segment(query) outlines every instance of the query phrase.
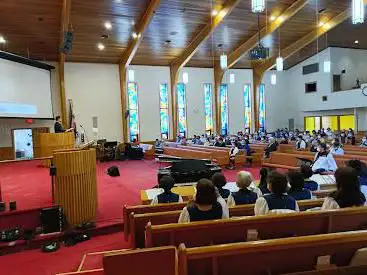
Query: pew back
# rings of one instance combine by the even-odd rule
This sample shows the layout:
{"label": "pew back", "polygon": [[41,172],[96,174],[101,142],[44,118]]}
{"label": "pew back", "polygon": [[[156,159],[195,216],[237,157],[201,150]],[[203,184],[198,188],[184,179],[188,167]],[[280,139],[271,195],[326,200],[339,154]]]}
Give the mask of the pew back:
{"label": "pew back", "polygon": [[363,275],[367,274],[367,265],[362,265],[364,266],[356,266],[336,267],[328,269],[324,269],[308,271],[292,273],[284,274],[281,275]]}
{"label": "pew back", "polygon": [[270,239],[294,236],[302,236],[354,230],[358,230],[366,228],[367,222],[367,207],[353,208],[330,211],[315,211],[299,213],[266,216],[246,217],[234,219],[196,222],[182,224],[148,225],[146,231],[146,237],[147,247],[155,247],[167,245],[173,245],[177,246],[181,243],[185,243],[186,247],[190,247],[246,241],[248,235],[256,229],[259,239]]}
{"label": "pew back", "polygon": [[344,266],[348,265],[355,252],[361,248],[367,247],[367,231],[350,232],[290,238],[242,243],[218,245],[202,247],[187,248],[182,243],[179,250],[179,275],[186,275],[196,274],[199,269],[201,274],[211,274],[222,275],[227,274],[236,275],[240,275],[244,274],[249,275],[277,274],[310,270],[316,266],[318,257],[329,255],[331,256],[331,263],[340,266]]}
{"label": "pew back", "polygon": [[185,158],[198,159],[207,159],[212,160],[214,157],[212,153],[213,152],[210,152],[194,150],[179,148],[164,147],[164,153],[165,155],[181,157]]}

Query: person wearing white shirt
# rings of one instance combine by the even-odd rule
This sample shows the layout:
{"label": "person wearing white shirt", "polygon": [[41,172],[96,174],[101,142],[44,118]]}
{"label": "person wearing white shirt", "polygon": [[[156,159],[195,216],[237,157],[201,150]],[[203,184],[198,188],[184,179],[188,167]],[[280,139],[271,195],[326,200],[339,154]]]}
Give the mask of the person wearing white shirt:
{"label": "person wearing white shirt", "polygon": [[315,154],[314,163],[312,166],[312,169],[314,173],[321,173],[325,172],[336,171],[337,167],[336,161],[335,160],[331,153],[328,152],[328,149],[326,144],[325,143],[321,143],[318,147],[318,152]]}
{"label": "person wearing white shirt", "polygon": [[170,176],[163,176],[160,180],[159,184],[159,188],[163,189],[162,193],[154,197],[151,203],[151,205],[159,204],[164,203],[172,203],[183,202],[183,200],[181,196],[172,192],[171,189],[174,187],[175,183],[174,179]]}
{"label": "person wearing white shirt", "polygon": [[232,145],[231,150],[229,152],[229,165],[228,169],[235,169],[235,157],[239,152],[238,144],[237,142],[233,142]]}
{"label": "person wearing white shirt", "polygon": [[322,210],[336,209],[349,207],[362,206],[366,206],[366,199],[364,195],[360,189],[360,183],[358,177],[357,171],[350,167],[344,167],[338,169],[335,173],[335,177],[337,186],[337,190],[329,195],[324,201],[322,208]]}
{"label": "person wearing white shirt", "polygon": [[224,219],[229,218],[229,212],[226,204],[223,198],[218,194],[214,185],[210,180],[206,179],[202,179],[197,182],[196,188],[196,193],[194,201],[184,208],[181,213],[178,222],[183,223],[197,221],[211,220],[218,219]]}
{"label": "person wearing white shirt", "polygon": [[299,151],[304,151],[306,149],[307,145],[305,141],[302,137],[303,136],[299,136],[297,137],[296,146],[296,150]]}
{"label": "person wearing white shirt", "polygon": [[255,204],[255,210],[254,208],[255,215],[277,214],[284,213],[291,213],[299,211],[299,207],[295,199],[287,194],[288,183],[286,176],[276,171],[272,171],[268,177],[268,188],[271,193],[258,198]]}
{"label": "person wearing white shirt", "polygon": [[335,140],[333,143],[333,144],[330,150],[330,153],[333,155],[341,156],[344,155],[344,151],[340,143],[339,144],[339,140]]}
{"label": "person wearing white shirt", "polygon": [[361,142],[360,147],[367,147],[367,138],[365,137],[363,137]]}
{"label": "person wearing white shirt", "polygon": [[[240,190],[236,192],[232,192],[229,196],[227,202],[228,207],[231,207],[237,205],[248,204],[254,204],[259,196],[258,193],[253,190],[250,186],[253,181],[253,179],[251,173],[244,171],[242,171],[237,174],[236,184],[239,189]],[[261,191],[255,186],[258,190],[261,194]]]}

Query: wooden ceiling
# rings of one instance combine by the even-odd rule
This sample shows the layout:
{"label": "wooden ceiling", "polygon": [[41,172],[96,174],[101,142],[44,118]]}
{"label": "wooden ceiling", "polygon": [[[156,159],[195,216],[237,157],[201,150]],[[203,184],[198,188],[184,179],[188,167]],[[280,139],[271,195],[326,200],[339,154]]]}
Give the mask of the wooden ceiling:
{"label": "wooden ceiling", "polygon": [[[74,33],[73,53],[67,56],[67,61],[80,62],[118,63],[134,31],[134,24],[138,22],[150,0],[72,0],[71,13],[71,20]],[[143,36],[143,40],[132,60],[132,64],[149,65],[168,65],[183,53],[195,36],[212,18],[210,14],[213,7],[224,4],[226,0],[162,0]],[[62,0],[1,0],[0,5],[1,14],[0,21],[0,35],[4,35],[8,41],[0,49],[35,59],[50,61],[57,61],[60,35]],[[251,0],[242,0],[224,20],[207,40],[199,46],[198,50],[186,66],[213,67],[214,62],[222,52],[230,52],[257,33],[257,16],[251,12]],[[276,55],[280,49],[285,48],[317,27],[316,16],[325,22],[351,6],[351,0],[309,0],[306,6],[283,24],[280,29],[262,40],[263,44],[270,48],[271,55]],[[315,53],[318,47],[334,46],[367,48],[366,24],[355,26],[348,20],[331,30],[327,35],[320,38],[318,43],[312,43],[289,58],[286,62],[286,69]],[[271,14],[277,16],[293,4],[296,0],[267,0],[267,10],[260,15],[260,27],[269,26]],[[233,68],[249,68],[251,64],[248,55],[244,56]],[[111,21],[113,28],[108,32],[104,27],[104,21]],[[97,43],[104,43],[105,51],[98,51]],[[354,44],[354,40],[359,40],[359,45]],[[323,13],[316,13],[322,9]]]}

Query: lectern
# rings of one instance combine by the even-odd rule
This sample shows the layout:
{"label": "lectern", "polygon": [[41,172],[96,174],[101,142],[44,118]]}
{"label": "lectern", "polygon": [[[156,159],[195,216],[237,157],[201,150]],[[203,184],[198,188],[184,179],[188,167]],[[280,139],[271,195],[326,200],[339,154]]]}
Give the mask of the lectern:
{"label": "lectern", "polygon": [[[40,157],[52,157],[54,152],[54,151],[74,148],[74,133],[72,132],[68,132],[66,133],[42,133],[39,135],[40,153]],[[44,161],[44,165],[48,167],[50,166],[50,162],[51,161],[48,160]]]}
{"label": "lectern", "polygon": [[53,163],[56,168],[55,185],[55,203],[63,208],[66,219],[69,226],[76,226],[88,222],[95,222],[96,218],[98,202],[97,199],[96,161],[96,153],[95,149],[77,150],[79,149],[70,150],[56,151],[53,155]]}

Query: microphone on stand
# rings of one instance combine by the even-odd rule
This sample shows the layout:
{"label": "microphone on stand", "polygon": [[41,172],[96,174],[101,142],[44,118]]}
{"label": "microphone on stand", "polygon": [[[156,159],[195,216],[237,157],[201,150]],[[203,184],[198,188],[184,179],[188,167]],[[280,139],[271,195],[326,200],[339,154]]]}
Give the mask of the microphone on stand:
{"label": "microphone on stand", "polygon": [[80,124],[80,127],[83,129],[85,137],[86,137],[87,142],[89,142],[89,140],[87,136],[86,131],[83,126],[83,125]]}

